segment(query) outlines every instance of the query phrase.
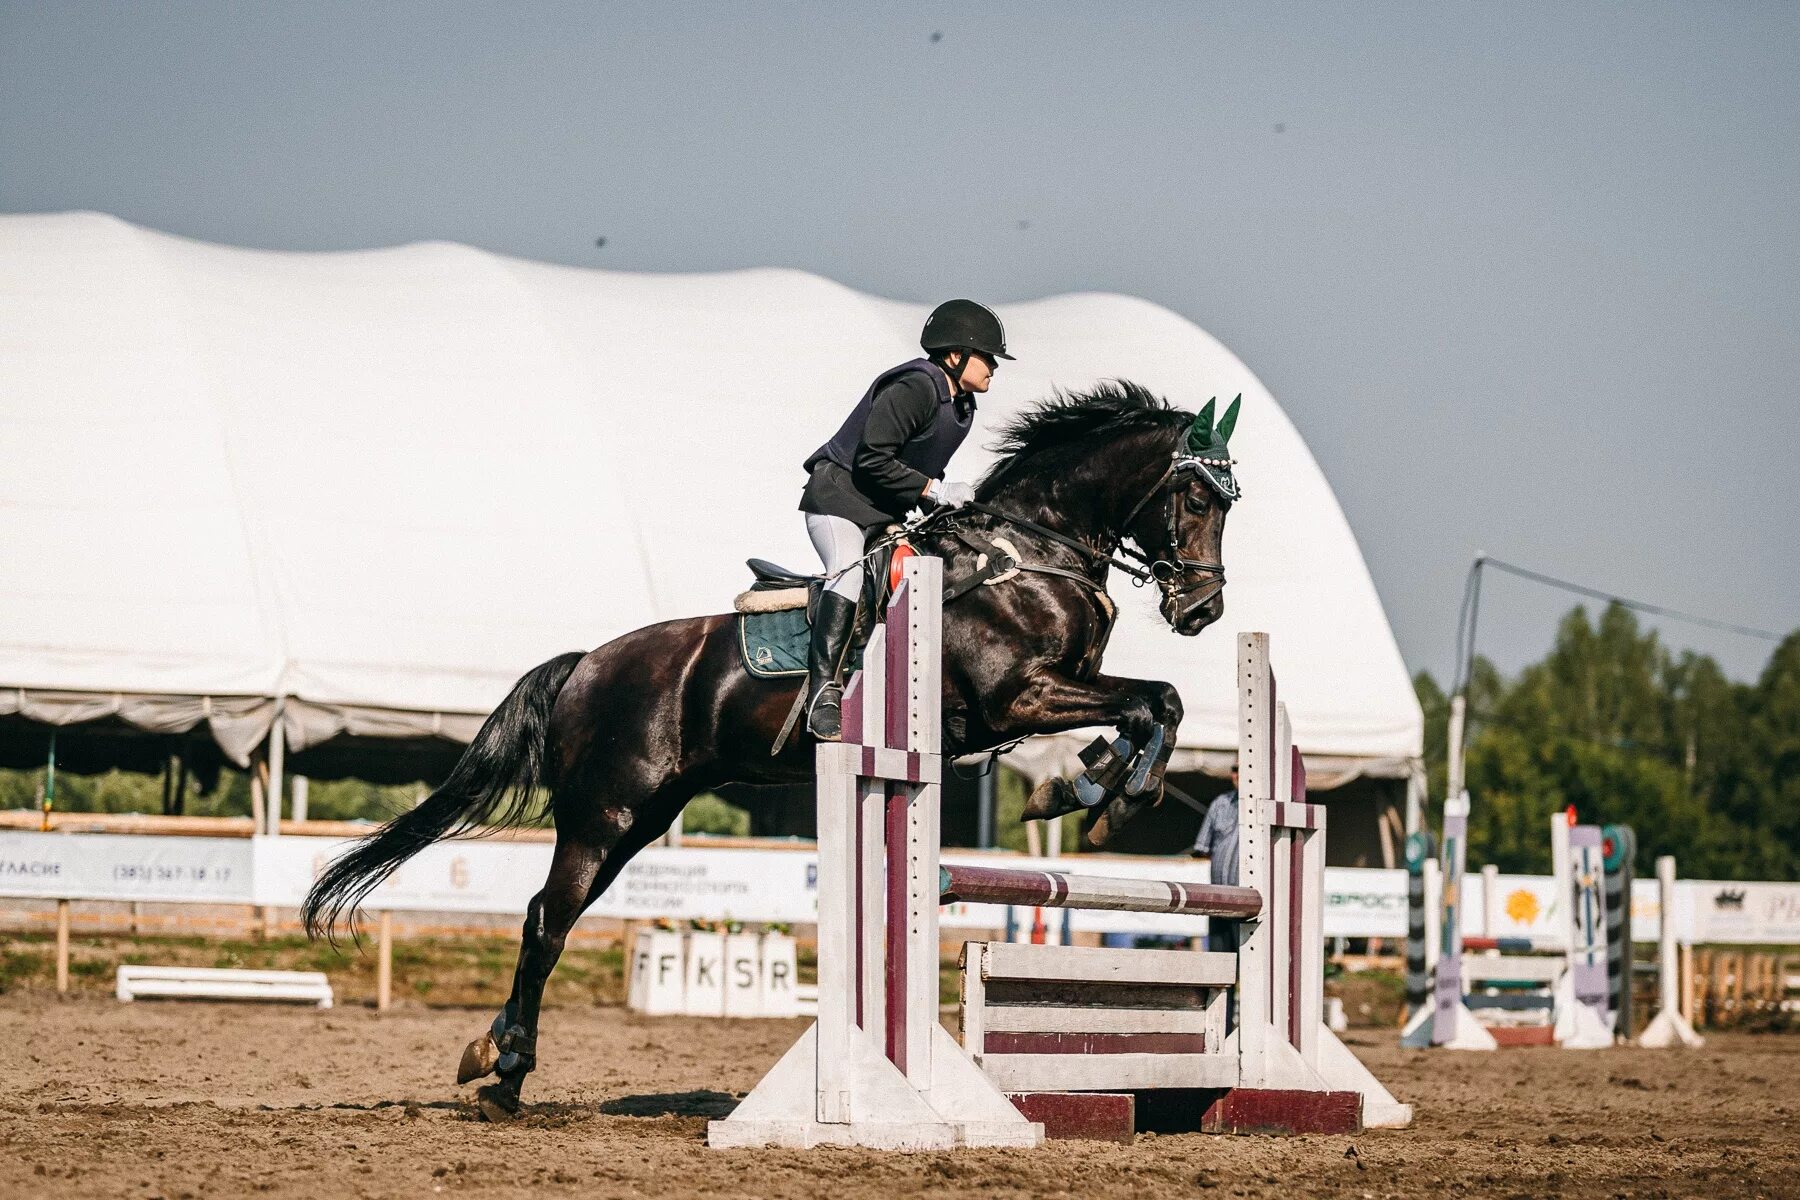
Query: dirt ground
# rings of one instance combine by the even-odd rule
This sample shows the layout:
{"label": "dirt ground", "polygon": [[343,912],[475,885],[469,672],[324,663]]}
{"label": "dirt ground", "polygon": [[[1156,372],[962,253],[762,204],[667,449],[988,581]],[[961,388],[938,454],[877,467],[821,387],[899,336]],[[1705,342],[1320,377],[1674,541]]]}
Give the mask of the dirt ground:
{"label": "dirt ground", "polygon": [[804,1023],[642,1018],[617,1007],[567,1006],[546,1011],[543,1065],[529,1086],[527,1116],[509,1127],[478,1124],[452,1080],[458,1052],[488,1019],[478,1010],[405,1006],[390,1012],[168,1002],[119,1003],[90,994],[62,1000],[32,989],[0,997],[0,1022],[13,1032],[0,1049],[6,1096],[0,1100],[0,1197],[87,1197],[684,1196],[831,1196],[838,1200],[955,1195],[1126,1197],[1205,1195],[1241,1197],[1800,1197],[1800,1036],[1717,1035],[1696,1052],[1518,1050],[1490,1055],[1400,1052],[1391,1033],[1351,1035],[1353,1047],[1420,1116],[1411,1131],[1303,1139],[1141,1136],[1134,1147],[1062,1141],[1036,1152],[986,1151],[907,1155],[832,1150],[711,1153],[702,1145],[706,1119],[724,1115],[799,1033]]}

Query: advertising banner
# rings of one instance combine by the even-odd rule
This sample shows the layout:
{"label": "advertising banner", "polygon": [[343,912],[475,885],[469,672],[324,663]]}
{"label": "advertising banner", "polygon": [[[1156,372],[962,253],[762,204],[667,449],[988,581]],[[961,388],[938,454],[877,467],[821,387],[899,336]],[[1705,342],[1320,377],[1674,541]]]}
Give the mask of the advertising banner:
{"label": "advertising banner", "polygon": [[253,883],[252,843],[248,840],[211,838],[0,831],[0,895],[62,899],[104,899],[120,901],[250,903]]}
{"label": "advertising banner", "polygon": [[[249,839],[0,831],[0,895],[49,899],[224,903],[297,907],[324,867],[353,843],[347,839],[287,835]],[[817,915],[817,863],[809,845],[794,850],[690,846],[646,848],[630,863],[589,912],[608,918],[722,920],[811,925]],[[549,873],[551,844],[487,839],[434,843],[407,862],[365,900],[367,910],[521,915]],[[1685,881],[1677,882],[1677,934],[1682,942],[1800,944],[1800,884]],[[1405,871],[1331,866],[1326,871],[1324,926],[1327,937],[1403,939],[1407,930]],[[1470,874],[1461,908],[1466,935],[1562,937],[1555,890],[1547,876],[1498,875],[1493,923],[1486,925],[1483,880]],[[1194,882],[1210,880],[1204,859],[1083,856],[1047,859],[962,851],[945,853],[943,861]],[[1070,910],[1067,923],[1072,932],[1196,936],[1207,931],[1204,917]],[[1004,905],[954,904],[941,910],[946,931],[1004,929],[1008,918]],[[1659,929],[1655,880],[1638,879],[1633,886],[1633,940],[1654,943]],[[1043,910],[1045,925],[1061,929],[1064,910]],[[1014,921],[1029,928],[1037,913],[1015,908]]]}
{"label": "advertising banner", "polygon": [[1677,932],[1678,940],[1704,943],[1800,944],[1800,883],[1740,883],[1689,880],[1677,882],[1678,895],[1686,899],[1691,911],[1678,917]]}

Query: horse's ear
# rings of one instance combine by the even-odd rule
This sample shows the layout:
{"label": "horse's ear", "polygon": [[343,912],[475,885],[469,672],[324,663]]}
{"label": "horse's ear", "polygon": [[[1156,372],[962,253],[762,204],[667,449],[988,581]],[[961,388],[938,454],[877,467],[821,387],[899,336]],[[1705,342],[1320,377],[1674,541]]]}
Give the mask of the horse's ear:
{"label": "horse's ear", "polygon": [[1202,408],[1189,428],[1185,441],[1190,452],[1198,454],[1211,443],[1213,414],[1217,397],[1212,397]]}
{"label": "horse's ear", "polygon": [[1241,392],[1231,403],[1217,425],[1215,432],[1217,442],[1222,445],[1228,443],[1235,427],[1242,399]]}

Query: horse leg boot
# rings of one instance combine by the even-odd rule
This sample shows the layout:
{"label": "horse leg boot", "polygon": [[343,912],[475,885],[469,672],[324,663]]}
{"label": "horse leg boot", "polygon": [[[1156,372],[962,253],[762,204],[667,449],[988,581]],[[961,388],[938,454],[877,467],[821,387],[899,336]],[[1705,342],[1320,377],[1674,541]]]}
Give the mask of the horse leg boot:
{"label": "horse leg boot", "polygon": [[512,989],[507,1000],[487,1031],[467,1044],[460,1059],[457,1074],[457,1084],[462,1085],[496,1072],[502,1058],[500,1044],[509,1029],[515,1024],[520,1011],[524,977],[527,965],[527,944],[522,942],[515,968]]}
{"label": "horse leg boot", "polygon": [[1159,789],[1174,748],[1174,732],[1159,724],[1154,731],[1149,742],[1132,762],[1124,787],[1125,794],[1136,798]]}
{"label": "horse leg boot", "polygon": [[1158,725],[1145,747],[1130,763],[1128,773],[1124,773],[1120,786],[1107,792],[1099,816],[1086,834],[1089,844],[1097,848],[1103,847],[1139,813],[1160,803],[1162,798],[1162,780],[1174,747],[1174,732],[1163,725]]}
{"label": "horse leg boot", "polygon": [[856,611],[855,600],[827,590],[820,595],[811,630],[806,708],[808,731],[822,741],[838,741],[841,736],[841,689],[837,678],[853,629]]}
{"label": "horse leg boot", "polygon": [[514,994],[494,1020],[489,1031],[467,1044],[460,1059],[457,1075],[457,1084],[465,1084],[496,1072],[501,1058],[500,1043],[513,1023],[517,1011],[518,979],[523,966],[522,960],[515,972]]}
{"label": "horse leg boot", "polygon": [[[487,1032],[467,1044],[460,1059],[456,1082],[461,1085],[497,1072],[504,1059],[500,1046],[508,1030],[516,1023],[521,1009],[524,977],[527,967],[528,945],[522,942],[516,965],[511,993]],[[504,1063],[509,1067],[515,1065],[515,1061],[509,1059]]]}
{"label": "horse leg boot", "polygon": [[1034,789],[1021,812],[1021,820],[1045,820],[1095,807],[1109,799],[1124,783],[1133,748],[1128,738],[1120,737],[1110,743],[1103,737],[1097,739],[1080,753],[1085,771],[1073,782],[1058,777],[1045,780]]}

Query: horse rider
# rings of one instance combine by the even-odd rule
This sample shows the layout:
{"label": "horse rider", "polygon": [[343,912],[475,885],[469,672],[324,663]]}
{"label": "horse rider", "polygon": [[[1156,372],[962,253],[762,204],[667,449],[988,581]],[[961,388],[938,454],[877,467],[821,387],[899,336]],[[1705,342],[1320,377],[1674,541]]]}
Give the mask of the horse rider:
{"label": "horse rider", "polygon": [[954,299],[937,306],[926,321],[919,342],[926,355],[890,369],[875,379],[835,435],[805,460],[808,477],[799,506],[828,578],[811,626],[806,714],[808,731],[821,740],[839,740],[841,727],[841,688],[838,678],[849,643],[864,575],[863,557],[871,534],[903,519],[914,506],[957,507],[973,501],[972,485],[944,479],[949,460],[971,430],[977,395],[988,390],[998,359],[1009,359],[1002,322],[990,308],[969,299]]}

